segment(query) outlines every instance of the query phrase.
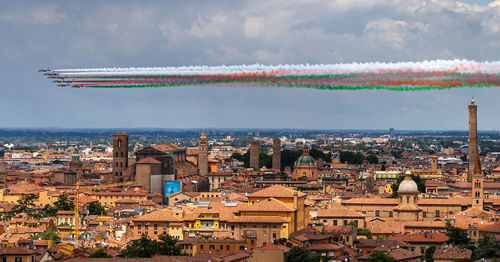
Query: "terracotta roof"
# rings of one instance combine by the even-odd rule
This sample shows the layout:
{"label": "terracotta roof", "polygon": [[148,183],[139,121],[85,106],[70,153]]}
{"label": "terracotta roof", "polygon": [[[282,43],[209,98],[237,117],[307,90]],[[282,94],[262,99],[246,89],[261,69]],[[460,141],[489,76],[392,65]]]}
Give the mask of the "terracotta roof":
{"label": "terracotta roof", "polygon": [[151,145],[151,147],[155,149],[163,152],[175,150],[183,149],[183,147],[181,147],[175,144],[171,143],[169,144]]}
{"label": "terracotta roof", "polygon": [[151,157],[147,157],[135,163],[138,164],[161,164],[161,161],[159,161]]}
{"label": "terracotta roof", "polygon": [[433,259],[447,259],[451,260],[460,259],[470,259],[472,255],[472,251],[468,249],[464,248],[456,247],[450,245],[443,248],[439,249],[436,250],[433,256]]}
{"label": "terracotta roof", "polygon": [[315,243],[317,244],[312,244],[312,245],[305,248],[308,251],[317,250],[326,251],[343,249],[344,247],[344,246],[340,244],[326,243]]}
{"label": "terracotta roof", "polygon": [[256,249],[257,250],[278,250],[283,251],[283,249],[282,249],[277,246],[273,244],[268,244],[266,245]]}
{"label": "terracotta roof", "polygon": [[449,237],[443,234],[439,233],[418,233],[420,234],[400,235],[394,236],[389,238],[389,239],[394,240],[398,240],[410,243],[416,243],[414,242],[423,243],[430,243],[428,242],[437,243],[441,243],[445,242],[449,240]]}
{"label": "terracotta roof", "polygon": [[361,217],[365,217],[365,215],[361,213],[344,208],[340,208],[336,209],[318,209],[316,217],[318,218],[329,217],[356,217],[354,218]]}
{"label": "terracotta roof", "polygon": [[298,197],[306,196],[307,195],[303,193],[280,185],[275,185],[258,191],[248,195],[248,197],[293,197],[296,192]]}
{"label": "terracotta roof", "polygon": [[352,198],[354,199],[344,200],[343,199],[342,204],[370,204],[389,205],[398,205],[398,202],[399,200],[395,198]]}
{"label": "terracotta roof", "polygon": [[183,220],[173,215],[169,209],[163,209],[161,210],[155,211],[151,213],[143,215],[133,219],[133,222],[139,222],[158,221],[175,222],[179,222]]}
{"label": "terracotta roof", "polygon": [[0,254],[3,255],[30,255],[35,253],[35,251],[33,250],[29,250],[24,248],[18,247],[2,247],[0,250]]}
{"label": "terracotta roof", "polygon": [[408,250],[399,248],[400,249],[393,250],[388,253],[389,256],[394,258],[397,261],[404,260],[408,260],[408,259],[421,257],[424,255],[418,253],[412,252]]}
{"label": "terracotta roof", "polygon": [[296,209],[286,204],[285,203],[274,198],[268,198],[268,199],[261,201],[249,206],[245,206],[240,209],[242,211],[262,211],[266,212],[273,211],[277,211],[292,212]]}

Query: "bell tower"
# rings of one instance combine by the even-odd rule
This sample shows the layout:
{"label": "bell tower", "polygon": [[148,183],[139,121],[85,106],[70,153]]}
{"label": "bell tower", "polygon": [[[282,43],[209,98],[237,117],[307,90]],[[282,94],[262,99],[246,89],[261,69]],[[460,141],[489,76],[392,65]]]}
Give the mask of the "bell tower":
{"label": "bell tower", "polygon": [[129,135],[122,132],[120,132],[113,135],[113,182],[117,183],[122,182],[127,182],[123,180],[125,171],[128,167],[128,149]]}
{"label": "bell tower", "polygon": [[200,175],[206,175],[208,172],[208,138],[207,134],[203,128],[198,138],[198,167]]}

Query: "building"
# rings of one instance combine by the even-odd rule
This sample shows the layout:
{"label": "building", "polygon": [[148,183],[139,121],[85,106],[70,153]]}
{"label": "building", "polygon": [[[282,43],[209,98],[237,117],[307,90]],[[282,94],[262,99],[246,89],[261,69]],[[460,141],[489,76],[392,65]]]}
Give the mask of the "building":
{"label": "building", "polygon": [[208,169],[208,138],[207,134],[203,128],[198,138],[198,159],[197,163],[200,175],[205,175],[209,172]]}
{"label": "building", "polygon": [[272,168],[278,170],[282,169],[281,168],[281,141],[279,138],[275,138],[274,140],[273,138],[273,149],[272,164]]}
{"label": "building", "polygon": [[472,99],[468,107],[469,117],[469,151],[468,166],[468,170],[467,181],[471,182],[472,178],[472,174],[475,170],[476,158],[478,158],[477,131],[477,106],[475,103],[474,99]]}
{"label": "building", "polygon": [[318,177],[318,171],[313,157],[309,155],[309,149],[305,148],[302,155],[295,161],[294,166],[292,177],[293,180],[306,179],[317,179]]}
{"label": "building", "polygon": [[416,221],[421,220],[421,216],[423,209],[417,206],[417,201],[419,193],[417,184],[413,181],[411,177],[411,173],[407,171],[405,175],[405,179],[400,183],[398,190],[399,204],[394,210],[396,214],[396,218],[401,221]]}
{"label": "building", "polygon": [[259,141],[255,140],[251,142],[250,149],[250,168],[252,168],[255,170],[259,170],[260,166],[259,165],[259,160],[260,148]]}
{"label": "building", "polygon": [[117,183],[122,182],[131,181],[134,179],[130,176],[126,176],[126,172],[125,172],[128,167],[128,149],[129,137],[127,133],[120,132],[113,135],[113,182]]}

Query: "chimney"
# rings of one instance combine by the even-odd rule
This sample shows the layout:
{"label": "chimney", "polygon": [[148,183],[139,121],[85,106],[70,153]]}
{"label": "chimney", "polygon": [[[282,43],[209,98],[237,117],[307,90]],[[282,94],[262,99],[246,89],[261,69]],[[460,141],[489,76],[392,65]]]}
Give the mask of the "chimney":
{"label": "chimney", "polygon": [[294,199],[294,208],[297,209],[298,207],[298,193],[296,190],[293,195]]}

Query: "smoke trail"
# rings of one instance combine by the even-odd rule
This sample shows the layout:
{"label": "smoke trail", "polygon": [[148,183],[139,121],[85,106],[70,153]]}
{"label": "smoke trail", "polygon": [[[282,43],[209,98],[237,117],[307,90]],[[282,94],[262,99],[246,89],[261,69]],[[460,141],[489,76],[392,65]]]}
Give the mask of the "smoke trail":
{"label": "smoke trail", "polygon": [[253,65],[169,67],[135,68],[107,68],[40,70],[50,78],[54,79],[61,86],[68,86],[78,88],[142,88],[192,86],[212,86],[216,85],[231,86],[281,87],[286,88],[294,87],[327,90],[367,90],[371,89],[397,91],[413,91],[470,87],[493,87],[500,86],[500,61],[492,62],[477,62],[465,60],[435,60],[419,62],[330,64],[326,65],[279,65],[273,66],[257,64]]}

